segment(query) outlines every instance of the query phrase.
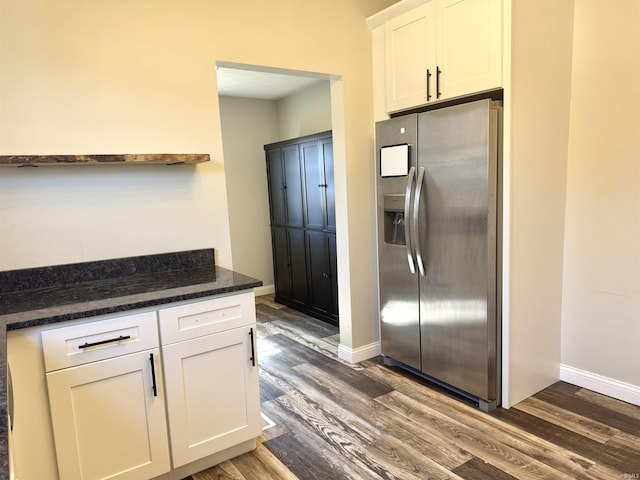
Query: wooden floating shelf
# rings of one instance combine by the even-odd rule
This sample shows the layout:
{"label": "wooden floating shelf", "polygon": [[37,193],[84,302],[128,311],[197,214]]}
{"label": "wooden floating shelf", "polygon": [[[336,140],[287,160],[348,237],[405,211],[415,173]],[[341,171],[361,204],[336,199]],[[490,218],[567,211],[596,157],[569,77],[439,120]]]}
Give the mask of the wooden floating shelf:
{"label": "wooden floating shelf", "polygon": [[0,155],[0,166],[29,167],[48,166],[71,165],[169,165],[194,164],[201,163],[210,161],[210,154],[98,154],[96,155]]}

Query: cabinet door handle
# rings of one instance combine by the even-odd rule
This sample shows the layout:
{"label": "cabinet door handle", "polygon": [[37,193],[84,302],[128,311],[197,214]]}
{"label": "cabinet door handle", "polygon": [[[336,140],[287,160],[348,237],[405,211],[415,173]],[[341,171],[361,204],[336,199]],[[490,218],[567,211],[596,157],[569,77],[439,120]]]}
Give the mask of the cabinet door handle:
{"label": "cabinet door handle", "polygon": [[326,184],[319,184],[318,187],[322,188],[326,188],[329,186]]}
{"label": "cabinet door handle", "polygon": [[429,101],[430,100],[432,96],[430,93],[430,80],[432,75],[429,68],[428,70],[427,68],[426,75],[426,91],[427,95],[426,96],[427,101]]}
{"label": "cabinet door handle", "polygon": [[79,349],[82,349],[91,347],[119,341],[124,340],[130,339],[131,337],[130,335],[122,336],[123,335],[119,336],[120,337],[105,340],[91,343],[86,343],[78,346]]}
{"label": "cabinet door handle", "polygon": [[251,355],[250,360],[253,366],[255,367],[255,354],[254,339],[253,328],[250,328],[249,334],[250,338],[251,348]]}
{"label": "cabinet door handle", "polygon": [[154,357],[153,353],[150,353],[151,374],[152,376],[152,388],[153,396],[156,397],[158,396],[157,391],[156,379],[155,372],[155,368]]}
{"label": "cabinet door handle", "polygon": [[440,76],[442,72],[438,65],[437,69],[436,80],[436,98],[439,99],[441,95],[440,88]]}

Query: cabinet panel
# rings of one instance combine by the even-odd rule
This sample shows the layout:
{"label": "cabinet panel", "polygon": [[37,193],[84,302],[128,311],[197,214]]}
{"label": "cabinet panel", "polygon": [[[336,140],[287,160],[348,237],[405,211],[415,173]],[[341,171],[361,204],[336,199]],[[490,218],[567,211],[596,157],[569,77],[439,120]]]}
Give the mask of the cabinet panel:
{"label": "cabinet panel", "polygon": [[161,338],[164,345],[226,330],[255,323],[255,303],[253,293],[242,293],[240,294],[230,295],[178,306],[160,309],[158,313]]}
{"label": "cabinet panel", "polygon": [[444,99],[501,86],[501,60],[502,18],[500,0],[437,0],[437,60],[442,72],[440,76],[440,85]]}
{"label": "cabinet panel", "polygon": [[307,278],[306,265],[305,231],[301,229],[288,229],[288,240],[290,260],[291,282],[291,293],[290,297],[292,301],[303,305],[308,302]]}
{"label": "cabinet panel", "polygon": [[325,182],[325,211],[326,215],[325,226],[326,230],[336,232],[335,199],[334,170],[333,155],[333,145],[331,139],[326,139],[321,141],[323,163]]}
{"label": "cabinet panel", "polygon": [[285,183],[286,209],[287,217],[286,226],[302,227],[304,222],[303,215],[303,185],[301,164],[299,156],[298,145],[283,147],[283,156],[285,176]]}
{"label": "cabinet panel", "polygon": [[165,367],[169,425],[174,467],[178,467],[260,435],[261,424],[259,406],[258,369],[257,362],[253,366],[251,358],[255,353],[249,326],[162,347]]}
{"label": "cabinet panel", "polygon": [[284,187],[285,183],[284,171],[282,155],[282,148],[275,148],[266,151],[268,182],[268,186],[270,205],[271,222],[275,225],[286,225],[287,218],[286,214],[285,193]]}
{"label": "cabinet panel", "polygon": [[427,92],[428,84],[427,69],[435,76],[436,56],[435,1],[430,1],[392,19],[385,23],[386,90],[387,111],[393,111],[421,104],[427,102]]}
{"label": "cabinet panel", "polygon": [[[47,373],[47,382],[60,479],[87,479],[108,478],[126,480],[151,478],[167,472],[170,468],[162,382],[162,371],[158,357],[158,349],[141,352]],[[154,382],[150,361],[154,362],[155,380],[158,396],[153,395],[152,386]]]}
{"label": "cabinet panel", "polygon": [[[336,314],[338,310],[333,308],[337,305],[337,283],[334,275],[337,269],[334,263],[335,257],[335,236],[323,232],[307,231],[307,243],[309,254],[309,261],[308,265],[310,289],[310,306],[325,314]],[[333,242],[329,241],[333,238]]]}
{"label": "cabinet panel", "polygon": [[284,297],[288,299],[291,297],[291,275],[290,268],[289,251],[286,227],[281,227],[273,226],[271,230],[272,232],[272,242],[274,265],[274,275],[276,294],[279,297]]}
{"label": "cabinet panel", "polygon": [[315,141],[301,144],[300,149],[304,170],[305,202],[305,227],[315,229],[324,229],[326,220],[325,215],[325,185],[323,160],[319,142]]}
{"label": "cabinet panel", "polygon": [[159,345],[156,311],[138,314],[126,315],[93,322],[89,321],[81,324],[42,331],[42,340],[46,371],[50,371],[82,364],[157,347]]}

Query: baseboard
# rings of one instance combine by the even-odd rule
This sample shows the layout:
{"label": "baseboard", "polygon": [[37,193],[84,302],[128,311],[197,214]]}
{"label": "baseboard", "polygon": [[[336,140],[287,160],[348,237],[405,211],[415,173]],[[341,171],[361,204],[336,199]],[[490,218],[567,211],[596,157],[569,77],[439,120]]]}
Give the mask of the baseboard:
{"label": "baseboard", "polygon": [[560,367],[560,380],[624,401],[636,405],[640,406],[640,386],[630,384],[606,377],[597,374],[561,364]]}
{"label": "baseboard", "polygon": [[257,298],[259,296],[270,295],[274,295],[275,293],[275,286],[276,285],[273,284],[269,285],[265,285],[258,287],[254,287],[254,294]]}
{"label": "baseboard", "polygon": [[372,358],[381,354],[381,346],[380,342],[374,342],[374,343],[353,349],[341,344],[338,346],[338,356],[343,360],[353,364]]}

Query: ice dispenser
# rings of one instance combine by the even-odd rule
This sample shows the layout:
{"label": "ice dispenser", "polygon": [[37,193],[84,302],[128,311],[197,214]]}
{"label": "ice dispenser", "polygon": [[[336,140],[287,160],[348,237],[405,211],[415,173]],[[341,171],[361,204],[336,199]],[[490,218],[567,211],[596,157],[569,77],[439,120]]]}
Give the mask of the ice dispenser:
{"label": "ice dispenser", "polygon": [[405,215],[404,211],[405,201],[405,195],[395,194],[393,195],[384,195],[383,199],[384,207],[384,241],[389,244],[406,245],[405,234]]}

